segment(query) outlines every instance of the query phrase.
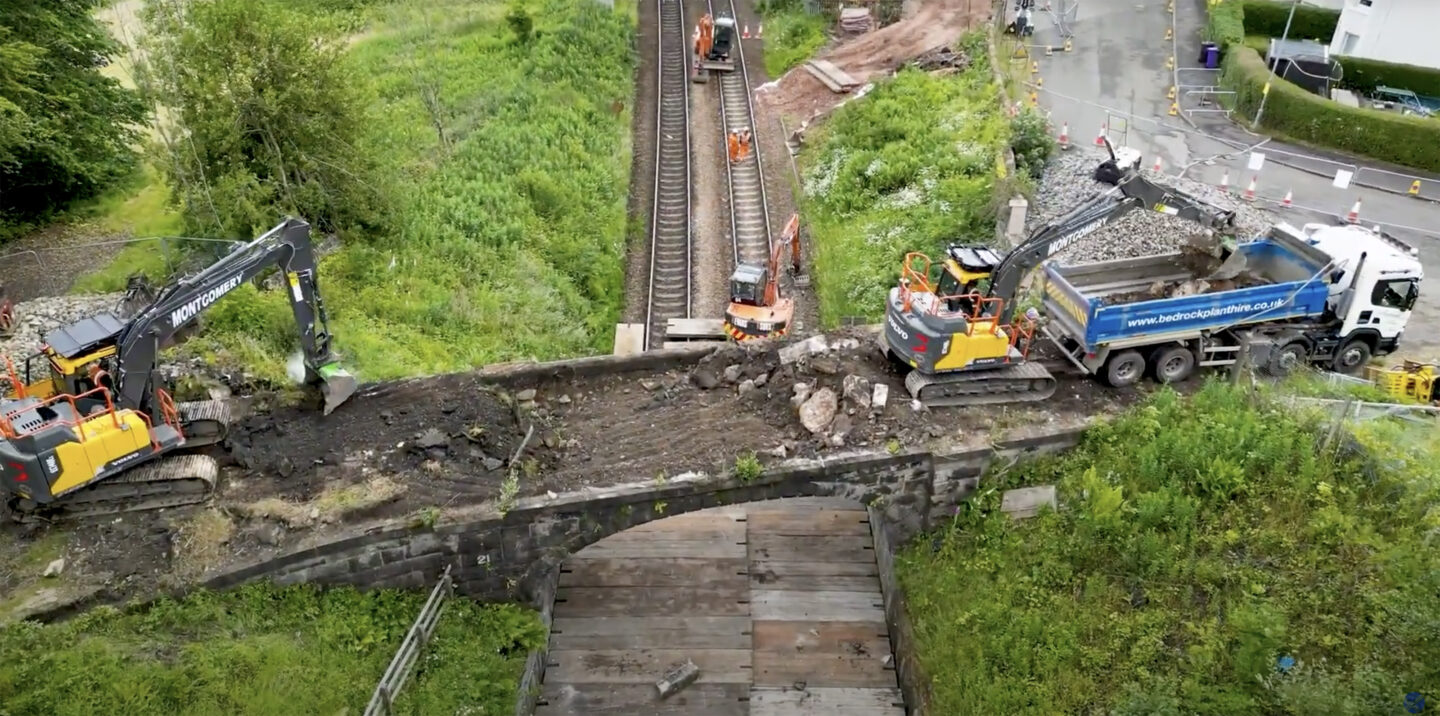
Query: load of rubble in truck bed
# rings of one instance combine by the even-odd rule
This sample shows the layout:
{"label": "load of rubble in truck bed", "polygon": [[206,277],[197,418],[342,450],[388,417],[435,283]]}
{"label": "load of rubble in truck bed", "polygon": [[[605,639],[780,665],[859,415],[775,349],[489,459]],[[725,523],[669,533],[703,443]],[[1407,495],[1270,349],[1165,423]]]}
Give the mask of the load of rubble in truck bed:
{"label": "load of rubble in truck bed", "polygon": [[1141,272],[1143,276],[1111,284],[1100,298],[1104,306],[1215,293],[1277,283],[1266,275],[1262,267],[1247,269],[1230,278],[1218,278],[1210,276],[1219,263],[1206,257],[1183,252],[1142,259],[1151,269]]}

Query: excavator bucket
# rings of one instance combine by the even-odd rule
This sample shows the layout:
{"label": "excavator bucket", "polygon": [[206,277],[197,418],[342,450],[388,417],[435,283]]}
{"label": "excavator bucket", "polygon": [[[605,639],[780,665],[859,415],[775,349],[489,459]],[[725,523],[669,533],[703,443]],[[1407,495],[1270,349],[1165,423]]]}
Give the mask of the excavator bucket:
{"label": "excavator bucket", "polygon": [[336,361],[319,367],[317,371],[321,381],[320,390],[324,400],[323,414],[328,415],[352,396],[358,388],[358,381]]}
{"label": "excavator bucket", "polygon": [[1210,280],[1223,280],[1232,279],[1244,272],[1248,265],[1245,255],[1236,249],[1235,245],[1223,237],[1208,233],[1198,233],[1188,236],[1181,250],[1193,255],[1202,256],[1208,259],[1207,265],[1195,273],[1205,274],[1199,277]]}

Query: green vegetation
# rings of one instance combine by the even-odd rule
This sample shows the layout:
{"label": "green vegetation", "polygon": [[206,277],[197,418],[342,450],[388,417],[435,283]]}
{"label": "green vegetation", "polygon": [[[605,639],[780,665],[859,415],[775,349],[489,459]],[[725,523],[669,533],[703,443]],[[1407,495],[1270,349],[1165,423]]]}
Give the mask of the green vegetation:
{"label": "green vegetation", "polygon": [[944,77],[909,69],[876,86],[864,101],[845,104],[808,140],[815,148],[806,151],[804,211],[815,239],[814,275],[823,323],[830,328],[846,317],[875,318],[882,314],[887,290],[894,284],[906,251],[935,251],[950,241],[990,242],[994,234],[997,185],[1006,178],[1002,153],[1012,139],[1013,128],[1000,103],[988,64],[984,33],[971,33],[961,43],[974,62],[966,71]]}
{"label": "green vegetation", "polygon": [[[1282,138],[1344,151],[1420,169],[1440,170],[1440,122],[1369,109],[1345,107],[1314,94],[1278,77],[1273,81],[1261,127]],[[1225,46],[1220,85],[1237,93],[1234,108],[1243,117],[1254,117],[1270,74],[1263,59],[1271,36],[1281,36],[1290,5],[1261,0],[1212,4],[1205,36]],[[1348,57],[1336,57],[1342,69],[1339,86],[1366,95],[1380,85],[1407,89],[1425,95],[1440,95],[1440,70]],[[1298,6],[1290,37],[1330,40],[1339,14],[1326,9]]]}
{"label": "green vegetation", "polygon": [[750,483],[757,479],[763,474],[764,468],[754,451],[749,451],[737,457],[732,470],[732,476],[744,483]]}
{"label": "green vegetation", "polygon": [[[337,343],[351,371],[370,379],[456,370],[501,360],[556,357],[607,350],[622,300],[626,192],[630,160],[629,112],[632,78],[632,5],[612,11],[587,0],[529,0],[508,4],[326,2],[335,11],[317,14],[294,10],[296,2],[220,0],[170,23],[166,41],[203,51],[184,81],[156,87],[182,107],[176,122],[205,138],[198,159],[159,162],[183,201],[187,224],[207,236],[249,237],[292,209],[321,229],[334,229],[344,241],[341,249],[321,261],[321,282]],[[284,381],[284,359],[296,343],[285,296],[245,286],[207,312],[208,330],[185,347],[213,360],[241,364],[263,378]],[[362,12],[365,30],[350,37],[342,54],[337,43],[301,49],[300,38],[332,37]],[[273,74],[290,67],[318,81],[278,82]],[[125,275],[116,269],[95,280],[94,286],[110,286]],[[257,91],[232,86],[236,72],[250,78]],[[249,135],[232,125],[242,112]],[[274,47],[268,54],[246,55],[256,47]],[[219,92],[212,107],[200,100]]]}
{"label": "green vegetation", "polygon": [[[179,601],[164,600],[148,608],[98,609],[69,621],[44,626],[29,621],[0,628],[0,657],[8,666],[0,678],[0,710],[11,716],[226,714],[359,714],[428,595],[422,592],[383,591],[254,585],[223,593],[199,592]],[[447,602],[427,654],[396,703],[397,714],[471,713],[497,715],[512,712],[527,652],[544,641],[544,627],[532,612],[510,605],[484,605],[458,598]]]}
{"label": "green vegetation", "polygon": [[[1240,4],[1245,34],[1278,37],[1285,35],[1286,24],[1290,17],[1292,3],[1273,0],[1244,0]],[[1297,40],[1307,39],[1329,44],[1333,36],[1340,17],[1340,11],[1297,3],[1290,27],[1288,37]]]}
{"label": "green vegetation", "polygon": [[[1074,452],[1013,467],[959,513],[951,526],[905,550],[896,560],[936,713],[1279,714],[1369,714],[1398,712],[1406,693],[1418,691],[1434,697],[1440,684],[1440,556],[1430,543],[1440,524],[1440,454],[1430,428],[1378,421],[1354,426],[1355,439],[1312,414],[1267,401],[1221,383],[1211,383],[1187,400],[1167,390],[1109,424],[1093,427]],[[1062,508],[1017,524],[998,511],[1001,490],[1018,485],[1056,483]]]}
{"label": "green vegetation", "polygon": [[770,78],[778,78],[786,72],[813,56],[828,40],[826,31],[831,21],[824,15],[806,11],[802,0],[762,0],[757,6],[757,11],[762,14],[767,29],[764,46],[764,57],[766,72]]}
{"label": "green vegetation", "polygon": [[137,96],[100,72],[99,60],[114,52],[114,42],[91,14],[98,3],[91,1],[45,3],[28,0],[0,0],[0,187],[0,235],[10,235],[73,200],[94,195],[109,182],[133,170],[135,155],[131,148],[145,109]]}
{"label": "green vegetation", "polygon": [[[1362,108],[1345,107],[1309,92],[1287,81],[1278,78],[1272,83],[1261,125],[1267,131],[1293,140],[1342,150],[1419,169],[1440,171],[1440,121]],[[1265,62],[1255,50],[1236,44],[1225,53],[1220,80],[1221,85],[1236,92],[1234,107],[1241,117],[1254,117],[1269,77]]]}

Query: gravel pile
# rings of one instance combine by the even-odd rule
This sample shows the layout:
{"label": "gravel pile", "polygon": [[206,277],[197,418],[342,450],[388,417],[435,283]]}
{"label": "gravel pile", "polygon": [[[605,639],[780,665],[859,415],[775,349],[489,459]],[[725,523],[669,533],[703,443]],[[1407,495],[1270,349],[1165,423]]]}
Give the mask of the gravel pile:
{"label": "gravel pile", "polygon": [[123,294],[112,294],[42,297],[16,304],[13,309],[16,323],[15,333],[10,339],[0,342],[0,354],[8,356],[19,365],[23,359],[39,350],[45,334],[59,327],[102,312],[114,312]]}
{"label": "gravel pile", "polygon": [[[1200,229],[1192,222],[1139,208],[1058,254],[1061,263],[1072,264],[1175,252],[1184,240]],[[1110,186],[1093,180],[1092,175],[1102,158],[1099,152],[1072,150],[1060,155],[1047,164],[1042,181],[1029,210],[1027,232],[1077,207],[1096,193],[1108,190]],[[1236,223],[1241,239],[1265,232],[1276,220],[1273,215],[1215,187],[1196,181],[1156,175],[1146,170],[1143,174],[1149,179],[1225,209],[1237,211]]]}

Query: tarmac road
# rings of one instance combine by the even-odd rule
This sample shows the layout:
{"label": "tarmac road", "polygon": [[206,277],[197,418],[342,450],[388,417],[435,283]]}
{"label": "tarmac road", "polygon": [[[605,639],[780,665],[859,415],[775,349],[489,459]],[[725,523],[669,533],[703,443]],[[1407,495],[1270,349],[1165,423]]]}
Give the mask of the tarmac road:
{"label": "tarmac road", "polygon": [[[1030,58],[1038,63],[1044,83],[1038,97],[1056,129],[1068,122],[1072,150],[1093,151],[1097,133],[1106,126],[1111,143],[1140,149],[1147,169],[1160,157],[1163,171],[1218,185],[1228,171],[1231,192],[1241,193],[1255,177],[1257,202],[1278,205],[1287,192],[1293,192],[1293,208],[1286,211],[1292,224],[1331,220],[1348,212],[1357,199],[1362,200],[1360,222],[1378,225],[1418,249],[1429,278],[1407,330],[1400,356],[1423,360],[1440,360],[1440,204],[1395,193],[1408,186],[1413,177],[1388,175],[1385,171],[1410,171],[1373,164],[1380,171],[1362,170],[1356,177],[1367,184],[1386,184],[1387,191],[1352,183],[1346,190],[1332,186],[1333,172],[1340,165],[1318,156],[1304,160],[1286,157],[1289,163],[1303,164],[1310,172],[1282,165],[1272,150],[1259,172],[1248,170],[1246,146],[1268,141],[1227,120],[1222,114],[1199,111],[1198,95],[1181,96],[1187,116],[1169,116],[1171,101],[1165,97],[1177,73],[1167,67],[1167,58],[1175,57],[1181,86],[1213,85],[1217,73],[1198,69],[1199,39],[1205,16],[1205,0],[1175,0],[1173,41],[1164,37],[1173,20],[1165,0],[1052,0],[1053,13],[1037,10]],[[1064,41],[1055,18],[1062,17],[1073,36],[1071,53],[1059,50]],[[1440,183],[1433,185],[1422,181],[1422,196],[1440,196]],[[1296,152],[1310,151],[1272,143],[1269,147]],[[1042,47],[1048,44],[1058,49],[1047,58]]]}

